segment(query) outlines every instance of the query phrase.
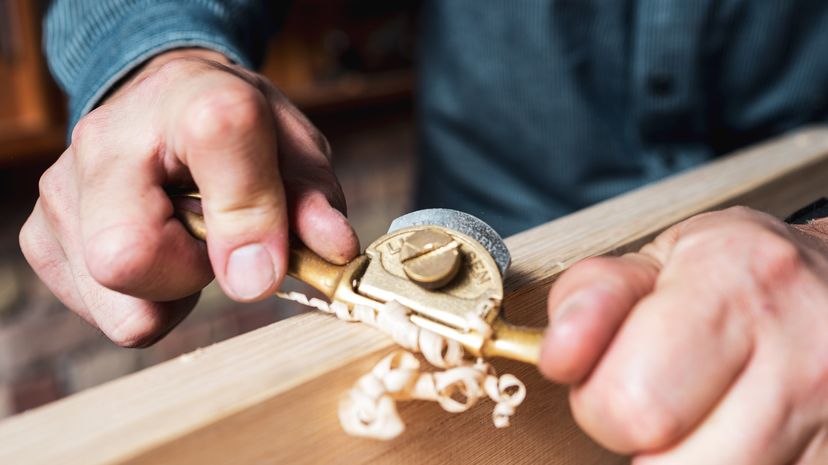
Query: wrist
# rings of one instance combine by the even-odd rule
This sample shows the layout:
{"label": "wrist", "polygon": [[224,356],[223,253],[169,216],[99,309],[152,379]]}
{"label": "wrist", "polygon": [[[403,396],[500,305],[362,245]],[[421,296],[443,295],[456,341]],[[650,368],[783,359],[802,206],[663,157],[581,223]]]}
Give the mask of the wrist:
{"label": "wrist", "polygon": [[213,50],[202,48],[180,48],[163,52],[150,59],[142,66],[138,68],[137,73],[139,74],[143,72],[155,70],[161,67],[165,64],[178,59],[188,59],[193,58],[214,61],[223,64],[228,65],[232,64],[232,60],[223,54]]}
{"label": "wrist", "polygon": [[109,95],[104,98],[103,101],[109,100],[117,96],[130,87],[131,84],[141,81],[146,77],[171,62],[178,60],[190,60],[194,59],[214,62],[226,65],[230,65],[234,63],[224,54],[213,50],[202,48],[179,48],[162,52],[148,60],[134,70],[121,81],[121,83],[114,87]]}

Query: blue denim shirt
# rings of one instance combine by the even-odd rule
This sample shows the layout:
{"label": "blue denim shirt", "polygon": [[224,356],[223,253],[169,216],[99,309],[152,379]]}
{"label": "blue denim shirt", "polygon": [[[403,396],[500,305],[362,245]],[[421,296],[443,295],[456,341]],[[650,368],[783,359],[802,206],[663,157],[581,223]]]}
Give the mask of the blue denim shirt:
{"label": "blue denim shirt", "polygon": [[[807,123],[828,119],[828,1],[819,0],[434,0],[425,3],[422,20],[419,103],[421,163],[418,205],[455,208],[476,214],[507,235],[706,161],[721,154]],[[52,5],[46,21],[46,49],[51,68],[69,96],[72,122],[91,109],[117,80],[152,55],[181,45],[214,48],[246,66],[255,66],[271,28],[268,2],[247,0],[58,0]]]}

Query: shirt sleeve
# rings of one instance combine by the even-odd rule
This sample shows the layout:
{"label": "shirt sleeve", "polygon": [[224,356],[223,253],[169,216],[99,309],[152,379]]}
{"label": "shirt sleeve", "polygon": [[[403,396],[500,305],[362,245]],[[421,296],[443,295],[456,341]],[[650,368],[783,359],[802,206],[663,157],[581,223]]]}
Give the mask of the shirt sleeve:
{"label": "shirt sleeve", "polygon": [[92,109],[121,78],[153,56],[170,49],[185,47],[202,47],[220,52],[241,65],[252,68],[259,64],[268,38],[276,22],[277,14],[270,1],[235,0],[56,0],[49,6],[44,23],[44,46],[50,70],[69,98],[69,132],[81,117]]}

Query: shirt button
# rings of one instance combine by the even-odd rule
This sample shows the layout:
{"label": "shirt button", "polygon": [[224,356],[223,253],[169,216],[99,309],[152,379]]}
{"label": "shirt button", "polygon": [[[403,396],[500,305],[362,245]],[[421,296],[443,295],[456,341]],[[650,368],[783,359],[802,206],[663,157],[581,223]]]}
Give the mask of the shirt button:
{"label": "shirt button", "polygon": [[649,75],[646,82],[647,89],[650,94],[657,97],[667,97],[673,93],[675,85],[674,79],[672,75],[665,73],[654,73]]}

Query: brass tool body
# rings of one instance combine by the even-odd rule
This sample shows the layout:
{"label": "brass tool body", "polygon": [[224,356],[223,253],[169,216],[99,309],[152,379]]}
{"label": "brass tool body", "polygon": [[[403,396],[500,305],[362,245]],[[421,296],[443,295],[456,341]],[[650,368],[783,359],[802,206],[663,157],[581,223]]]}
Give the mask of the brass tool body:
{"label": "brass tool body", "polygon": [[[368,246],[363,254],[344,265],[330,264],[296,240],[291,242],[288,269],[289,275],[314,287],[330,299],[350,306],[363,305],[379,310],[388,302],[397,301],[412,310],[410,320],[420,327],[461,343],[468,352],[476,356],[508,358],[534,364],[538,362],[543,329],[512,326],[499,317],[503,294],[503,281],[500,268],[485,246],[468,235],[443,226],[423,224],[403,228],[385,234]],[[405,259],[400,255],[411,256],[405,249],[408,239],[415,238],[412,242],[425,237],[438,237],[449,236],[451,243],[438,243],[441,248],[457,253],[457,262],[440,261],[456,268],[446,275],[451,279],[438,285],[427,282],[417,282],[410,277],[411,271],[405,269]],[[205,240],[207,233],[203,218],[199,213],[179,208],[175,213],[194,237]],[[478,329],[480,320],[491,326],[491,334],[483,334]],[[191,192],[172,196],[200,199],[200,194]]]}

